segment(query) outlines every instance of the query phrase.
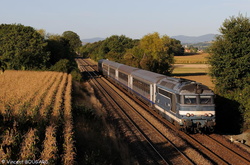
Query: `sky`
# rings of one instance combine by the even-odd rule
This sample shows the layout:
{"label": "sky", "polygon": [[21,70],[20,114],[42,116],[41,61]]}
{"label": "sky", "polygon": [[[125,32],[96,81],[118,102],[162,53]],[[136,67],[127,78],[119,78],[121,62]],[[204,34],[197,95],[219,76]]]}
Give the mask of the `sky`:
{"label": "sky", "polygon": [[157,32],[161,35],[175,36],[177,35],[198,36],[212,33],[219,34],[219,29],[222,25],[224,21],[232,16],[238,16],[240,12],[244,16],[249,17],[250,7],[250,0],[0,0],[0,24],[21,24],[26,26],[30,26],[36,29],[44,29],[47,33],[60,35],[65,31],[69,30],[78,34],[81,39],[86,39],[98,37],[105,38],[114,35],[123,35],[135,39],[139,39],[150,33]]}

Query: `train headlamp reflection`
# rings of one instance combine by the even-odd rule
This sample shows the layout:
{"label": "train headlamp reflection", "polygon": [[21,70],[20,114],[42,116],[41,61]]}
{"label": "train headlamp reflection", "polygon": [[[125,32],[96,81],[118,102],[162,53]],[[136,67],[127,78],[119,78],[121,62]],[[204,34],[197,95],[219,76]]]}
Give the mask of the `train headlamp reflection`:
{"label": "train headlamp reflection", "polygon": [[205,116],[208,117],[208,116],[211,117],[214,115],[210,113],[208,115],[206,112]]}
{"label": "train headlamp reflection", "polygon": [[193,118],[194,114],[187,113],[186,116],[188,117],[192,116]]}

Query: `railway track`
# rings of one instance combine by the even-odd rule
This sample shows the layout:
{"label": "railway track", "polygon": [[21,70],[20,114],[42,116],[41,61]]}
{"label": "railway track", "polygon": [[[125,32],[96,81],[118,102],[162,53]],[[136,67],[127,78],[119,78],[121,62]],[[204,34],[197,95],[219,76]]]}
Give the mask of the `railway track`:
{"label": "railway track", "polygon": [[250,164],[250,154],[236,148],[231,144],[229,143],[225,144],[225,139],[218,139],[214,138],[217,136],[213,135],[208,135],[194,134],[196,135],[191,135],[191,136],[208,149],[210,150],[217,155],[221,157],[221,159],[222,159],[229,164]]}
{"label": "railway track", "polygon": [[162,160],[161,155],[158,155],[158,153],[152,153],[152,149],[151,148],[149,143],[149,145],[145,145],[145,143],[139,143],[139,141],[143,141],[146,139],[139,133],[141,132],[135,128],[137,127],[134,127],[133,123],[129,122],[129,119],[123,114],[119,112],[121,112],[121,108],[119,104],[111,97],[109,89],[110,88],[106,89],[101,85],[103,85],[100,80],[101,79],[97,79],[94,77],[99,77],[95,72],[91,71],[89,71],[89,66],[86,62],[82,61],[78,61],[78,64],[80,67],[81,72],[85,73],[85,77],[86,76],[88,75],[88,79],[90,79],[90,83],[101,93],[98,94],[102,96],[99,97],[106,98],[104,99],[108,101],[105,103],[109,110],[113,115],[114,119],[111,120],[116,120],[120,128],[124,133],[128,140],[131,144],[130,146],[134,149],[135,149],[134,153],[140,153],[136,156],[140,164],[168,164],[166,160]]}
{"label": "railway track", "polygon": [[233,152],[235,152],[235,154],[239,155],[245,159],[250,162],[250,153],[244,149],[244,150],[235,144],[231,142],[231,141],[227,139],[223,136],[221,136],[216,134],[213,134],[209,135],[209,137],[210,138],[217,142],[219,146],[225,147],[232,151]]}
{"label": "railway track", "polygon": [[148,156],[152,156],[152,151],[154,151],[153,157],[154,163],[161,164],[178,164],[182,163],[189,164],[194,164],[191,159],[190,159],[184,154],[166,137],[155,127],[146,119],[139,113],[131,102],[131,100],[126,100],[120,91],[119,92],[111,87],[112,85],[103,78],[95,79],[95,77],[98,77],[92,69],[89,64],[83,61],[79,61],[82,71],[90,71],[89,74],[92,80],[97,87],[105,96],[112,104],[117,113],[121,114],[122,118],[125,118],[128,123],[125,125],[131,125],[135,130],[136,134],[140,137],[140,141],[144,143],[146,142],[147,147],[147,151],[151,151],[150,155],[144,156],[148,158]]}
{"label": "railway track", "polygon": [[[164,119],[156,112],[151,110],[148,106],[144,104],[144,105],[140,104],[149,113],[156,118],[166,126],[175,132],[177,136],[179,136],[186,141],[194,148],[198,151],[206,158],[214,164],[241,164],[243,165],[250,164],[250,154],[247,152],[234,145],[228,142],[227,143],[225,138],[221,137],[218,138],[219,135],[213,135],[197,134],[191,135],[193,134],[187,134],[183,132],[178,130],[175,126],[168,121]],[[142,102],[139,100],[137,100],[137,102]]]}
{"label": "railway track", "polygon": [[[180,137],[185,141],[193,148],[203,155],[203,156],[213,164],[250,164],[250,158],[249,153],[240,152],[238,148],[233,146],[229,144],[225,145],[224,142],[221,142],[212,136],[202,135],[201,134],[191,135],[187,134],[176,129],[177,128],[164,119],[162,119],[160,115],[156,112],[149,109],[145,104],[141,104],[141,101],[134,98],[131,99],[134,100],[145,110],[167,127],[173,131],[176,135]],[[131,114],[126,112],[122,112],[128,117],[125,118],[130,118],[132,124],[133,123],[134,127],[138,127],[137,130],[140,131],[144,131],[145,128],[140,127],[137,125],[143,125],[148,122],[147,127],[151,127],[151,129],[157,129],[154,131],[158,132],[158,142],[151,140],[152,136],[150,132],[148,133],[141,133],[147,141],[152,142],[152,146],[155,148],[152,150],[159,150],[158,153],[160,153],[169,148],[169,146],[161,147],[163,148],[157,149],[153,144],[159,144],[160,140],[161,139],[170,145],[178,150],[178,147],[169,139],[165,136],[164,130],[160,130],[154,126],[151,122],[138,112],[133,112],[137,114],[138,118],[142,118],[139,120],[135,120],[134,117],[130,117]],[[191,157],[185,156],[188,155],[182,152],[184,151],[178,151],[180,155],[183,154],[183,158],[186,157],[185,160],[191,164],[194,164]],[[165,164],[171,164],[172,162],[167,159],[165,161],[165,157],[171,157],[171,155],[164,155],[158,154],[159,157],[163,158]],[[120,98],[117,103],[120,105],[121,99],[125,97],[124,94],[118,94]],[[106,84],[109,82],[102,78],[104,82],[105,80],[104,88],[108,88],[109,85]],[[83,65],[92,66],[88,61]],[[133,106],[126,103],[125,107],[126,106]],[[130,108],[134,111],[138,108]],[[123,106],[119,109],[125,109]],[[95,71],[91,68],[92,73]],[[121,89],[125,92],[125,90]],[[127,96],[131,97],[130,95]]]}

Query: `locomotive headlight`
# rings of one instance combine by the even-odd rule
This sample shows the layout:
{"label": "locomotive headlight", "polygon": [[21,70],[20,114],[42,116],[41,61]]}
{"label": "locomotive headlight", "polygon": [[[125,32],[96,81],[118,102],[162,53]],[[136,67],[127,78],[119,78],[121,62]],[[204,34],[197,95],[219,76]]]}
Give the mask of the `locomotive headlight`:
{"label": "locomotive headlight", "polygon": [[206,118],[208,115],[206,112],[205,114]]}
{"label": "locomotive headlight", "polygon": [[195,114],[191,114],[192,118],[194,115]]}
{"label": "locomotive headlight", "polygon": [[214,115],[210,113],[209,112],[208,116],[211,117]]}
{"label": "locomotive headlight", "polygon": [[190,114],[188,113],[185,115],[188,117],[190,117]]}

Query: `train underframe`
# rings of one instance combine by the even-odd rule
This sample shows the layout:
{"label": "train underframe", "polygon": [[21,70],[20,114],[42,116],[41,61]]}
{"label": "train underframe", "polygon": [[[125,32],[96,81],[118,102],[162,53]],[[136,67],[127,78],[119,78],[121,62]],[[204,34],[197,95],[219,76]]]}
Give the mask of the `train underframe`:
{"label": "train underframe", "polygon": [[182,121],[183,125],[179,125],[179,127],[180,127],[182,131],[190,133],[210,133],[214,132],[215,122],[213,121],[203,120],[205,119],[201,120],[184,119],[182,119]]}

